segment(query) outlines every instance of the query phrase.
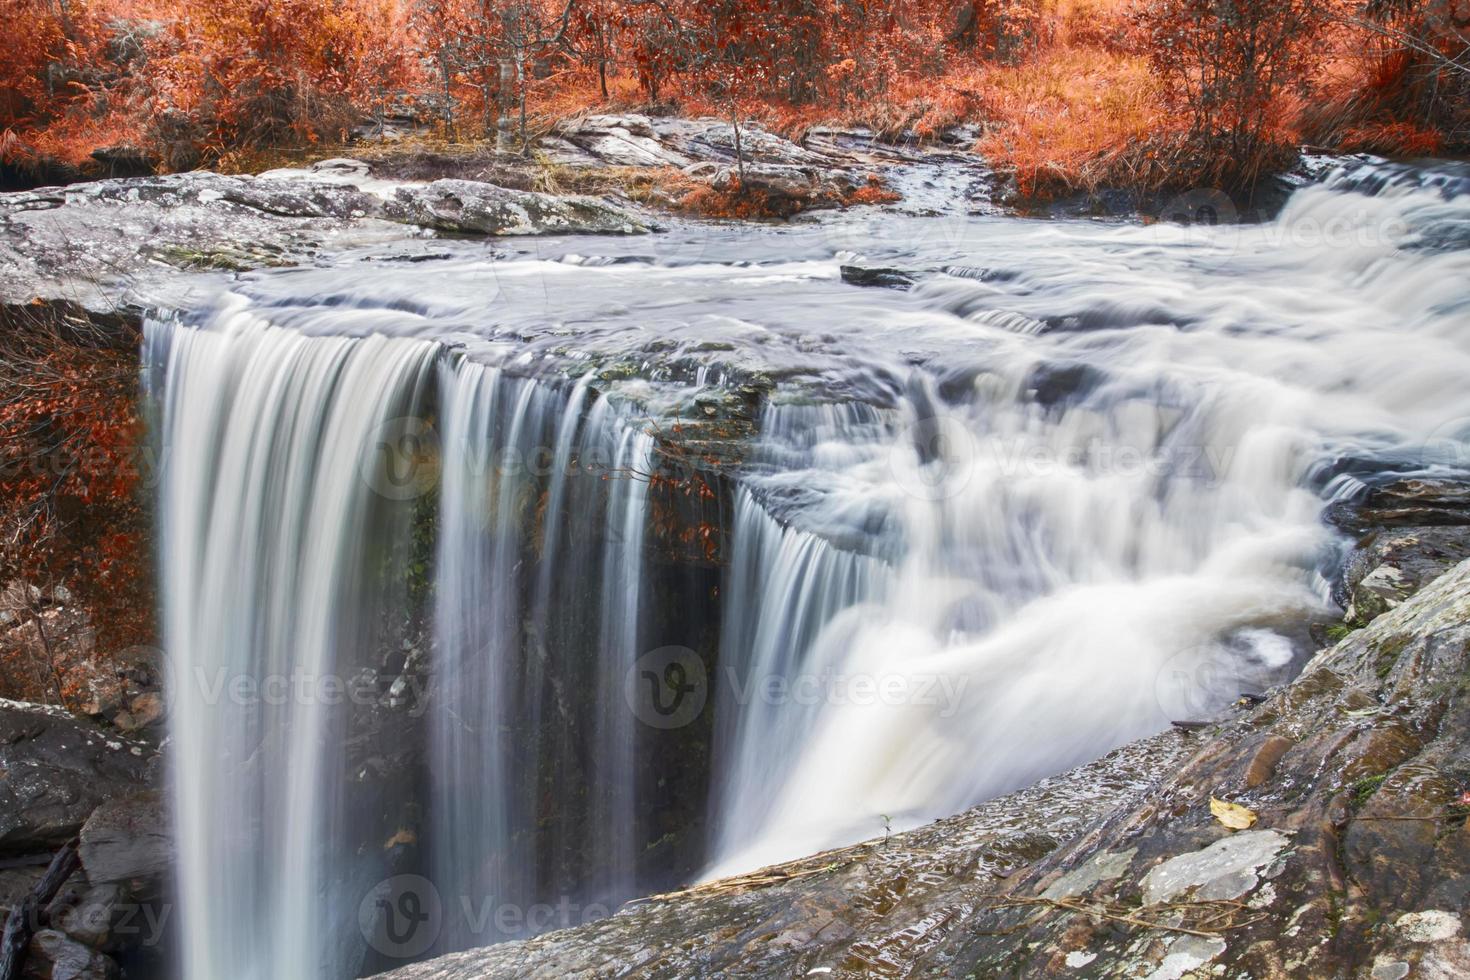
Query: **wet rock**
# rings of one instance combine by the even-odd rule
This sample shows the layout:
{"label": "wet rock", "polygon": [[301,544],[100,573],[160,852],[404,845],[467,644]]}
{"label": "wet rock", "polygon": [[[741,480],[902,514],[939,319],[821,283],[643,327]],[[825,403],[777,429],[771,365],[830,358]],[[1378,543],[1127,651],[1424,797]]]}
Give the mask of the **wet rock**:
{"label": "wet rock", "polygon": [[1282,758],[1295,743],[1292,739],[1274,734],[1263,741],[1252,757],[1245,774],[1244,781],[1245,788],[1252,789],[1260,786],[1268,781],[1274,774]]}
{"label": "wet rock", "polygon": [[743,167],[725,166],[718,169],[709,178],[710,186],[719,191],[761,196],[766,200],[766,210],[773,214],[786,215],[818,207],[834,207],[842,205],[863,183],[853,173],[814,166],[780,164],[746,163]]}
{"label": "wet rock", "polygon": [[528,235],[558,233],[602,233],[629,234],[647,232],[647,226],[624,210],[588,197],[569,197],[514,190],[479,182],[444,178],[423,186],[400,186],[381,212],[385,217],[442,231],[496,235]]}
{"label": "wet rock", "polygon": [[165,707],[163,695],[159,692],[152,691],[134,695],[127,703],[125,709],[118,712],[113,719],[115,725],[124,732],[134,733],[155,726],[163,720]]}
{"label": "wet rock", "polygon": [[77,833],[95,808],[108,800],[144,789],[151,775],[151,748],[74,718],[59,709],[0,701],[0,852],[52,851]]}
{"label": "wet rock", "polygon": [[306,263],[322,252],[403,239],[405,226],[466,234],[513,235],[590,232],[640,232],[646,227],[629,211],[595,199],[538,194],[475,181],[447,180],[420,185],[366,179],[356,161],[332,160],[311,171],[276,171],[260,176],[234,176],[200,172],[94,182],[0,196],[0,305],[25,306],[35,299],[72,302],[90,311],[108,312],[180,289],[177,270],[235,271]]}
{"label": "wet rock", "polygon": [[1335,505],[1329,512],[1328,519],[1346,529],[1365,529],[1388,527],[1416,528],[1470,525],[1470,486],[1458,481],[1409,479],[1397,481],[1370,490],[1362,501]]}
{"label": "wet rock", "polygon": [[1345,619],[1352,625],[1362,626],[1395,607],[1457,562],[1458,558],[1470,551],[1470,527],[1452,526],[1391,527],[1369,531],[1359,539],[1347,561],[1337,594],[1346,607]]}
{"label": "wet rock", "polygon": [[906,289],[916,281],[911,274],[892,268],[870,268],[843,264],[840,268],[840,274],[843,281],[854,285],[872,287]]}
{"label": "wet rock", "polygon": [[1179,855],[1151,869],[1141,882],[1143,902],[1147,905],[1166,903],[1187,894],[1200,901],[1228,900],[1237,898],[1253,889],[1259,881],[1259,872],[1289,844],[1289,840],[1277,831],[1263,831],[1244,831],[1225,838],[1198,851]]}

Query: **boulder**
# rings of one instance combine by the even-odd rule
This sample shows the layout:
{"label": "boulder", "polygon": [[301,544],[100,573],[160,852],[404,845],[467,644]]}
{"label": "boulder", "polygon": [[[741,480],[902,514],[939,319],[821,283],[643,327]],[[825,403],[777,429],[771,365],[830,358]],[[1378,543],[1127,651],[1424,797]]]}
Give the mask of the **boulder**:
{"label": "boulder", "polygon": [[87,878],[93,885],[123,884],[135,895],[155,894],[168,877],[171,851],[168,809],[161,793],[153,790],[108,800],[98,806],[81,828],[79,853]]}
{"label": "boulder", "polygon": [[35,933],[28,947],[21,976],[24,980],[113,980],[120,976],[118,964],[107,956],[79,942],[56,930],[46,929]]}
{"label": "boulder", "polygon": [[911,286],[916,280],[913,275],[897,269],[882,267],[876,268],[844,265],[839,268],[842,281],[858,286],[905,289]]}
{"label": "boulder", "polygon": [[53,850],[76,835],[96,807],[111,799],[133,793],[145,787],[151,778],[154,749],[68,715],[60,709],[0,700],[0,853],[29,853]]}

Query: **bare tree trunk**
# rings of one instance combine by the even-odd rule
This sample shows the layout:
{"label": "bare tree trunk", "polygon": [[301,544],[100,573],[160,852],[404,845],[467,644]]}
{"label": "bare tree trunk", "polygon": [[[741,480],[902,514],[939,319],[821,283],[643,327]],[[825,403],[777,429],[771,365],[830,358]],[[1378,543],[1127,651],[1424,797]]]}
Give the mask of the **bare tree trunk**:
{"label": "bare tree trunk", "polygon": [[737,159],[737,172],[743,194],[745,187],[745,171],[743,154],[742,137],[738,112],[732,112],[731,119],[734,135],[735,148]]}
{"label": "bare tree trunk", "polygon": [[523,52],[518,52],[516,59],[516,75],[519,109],[520,149],[523,156],[528,155],[527,122],[527,88],[525,82],[525,69],[524,56]]}
{"label": "bare tree trunk", "polygon": [[499,60],[499,89],[496,100],[496,108],[498,115],[497,128],[499,136],[498,142],[502,147],[509,143],[514,93],[515,67],[513,61],[507,57]]}
{"label": "bare tree trunk", "polygon": [[66,702],[63,679],[57,664],[54,649],[40,612],[35,604],[28,601],[27,608],[40,640],[49,676],[58,704],[66,708]]}
{"label": "bare tree trunk", "polygon": [[54,898],[66,881],[79,867],[78,842],[74,840],[64,845],[54,857],[40,880],[12,909],[7,918],[0,944],[0,980],[13,980],[19,976],[25,960],[27,947],[37,925],[43,908]]}

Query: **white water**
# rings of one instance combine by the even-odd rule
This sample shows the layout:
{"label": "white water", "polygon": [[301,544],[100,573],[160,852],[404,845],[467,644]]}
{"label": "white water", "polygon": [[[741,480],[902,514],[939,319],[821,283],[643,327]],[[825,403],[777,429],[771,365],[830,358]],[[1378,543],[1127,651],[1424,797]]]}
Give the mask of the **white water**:
{"label": "white water", "polygon": [[[259,679],[290,670],[345,673],[378,659],[384,623],[407,615],[402,583],[416,500],[375,492],[361,474],[390,418],[432,420],[439,432],[424,855],[445,902],[620,901],[644,885],[656,843],[690,829],[660,823],[664,761],[623,695],[628,670],[649,650],[692,644],[713,668],[705,875],[739,871],[950,813],[1287,678],[1308,650],[1301,625],[1322,608],[1339,543],[1321,521],[1323,505],[1389,473],[1464,471],[1470,422],[1470,202],[1461,183],[1373,165],[1296,195],[1278,222],[1227,229],[854,214],[783,230],[683,229],[700,239],[647,260],[632,240],[543,241],[501,261],[468,244],[432,243],[448,259],[405,265],[373,252],[320,269],[242,276],[187,329],[153,325],[148,358],[164,389],[166,636],[179,666]],[[173,727],[188,977],[345,976],[361,967],[356,900],[387,869],[337,848],[345,822],[340,711],[317,703],[220,705],[175,682]],[[763,392],[758,434],[737,471],[718,599],[656,600],[670,567],[654,557],[651,415],[693,417],[746,384]],[[836,274],[856,249],[863,261],[915,269],[922,280],[909,294],[843,286]],[[533,930],[486,930],[450,911],[439,949]],[[696,638],[718,616],[718,654]]]}
{"label": "white water", "polygon": [[181,974],[190,977],[272,978],[351,973],[358,964],[345,930],[356,904],[331,856],[345,819],[331,786],[343,780],[343,714],[321,682],[360,662],[373,641],[379,609],[402,600],[370,568],[404,538],[405,522],[361,478],[364,457],[381,422],[412,409],[432,367],[434,345],[412,340],[308,339],[227,305],[207,332],[150,325],[148,358],[167,373],[161,432],[171,460],[162,493],[164,632],[171,659],[173,798],[179,850],[179,902],[186,920]]}

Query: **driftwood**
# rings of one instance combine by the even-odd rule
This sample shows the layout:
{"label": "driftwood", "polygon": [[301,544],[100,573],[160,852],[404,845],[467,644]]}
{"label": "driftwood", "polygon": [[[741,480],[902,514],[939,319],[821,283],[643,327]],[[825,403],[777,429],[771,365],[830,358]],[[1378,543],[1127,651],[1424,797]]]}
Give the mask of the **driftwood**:
{"label": "driftwood", "polygon": [[41,879],[9,914],[0,943],[0,980],[17,980],[24,962],[26,951],[40,915],[40,910],[50,902],[80,865],[77,840],[72,840],[63,846],[52,859]]}

